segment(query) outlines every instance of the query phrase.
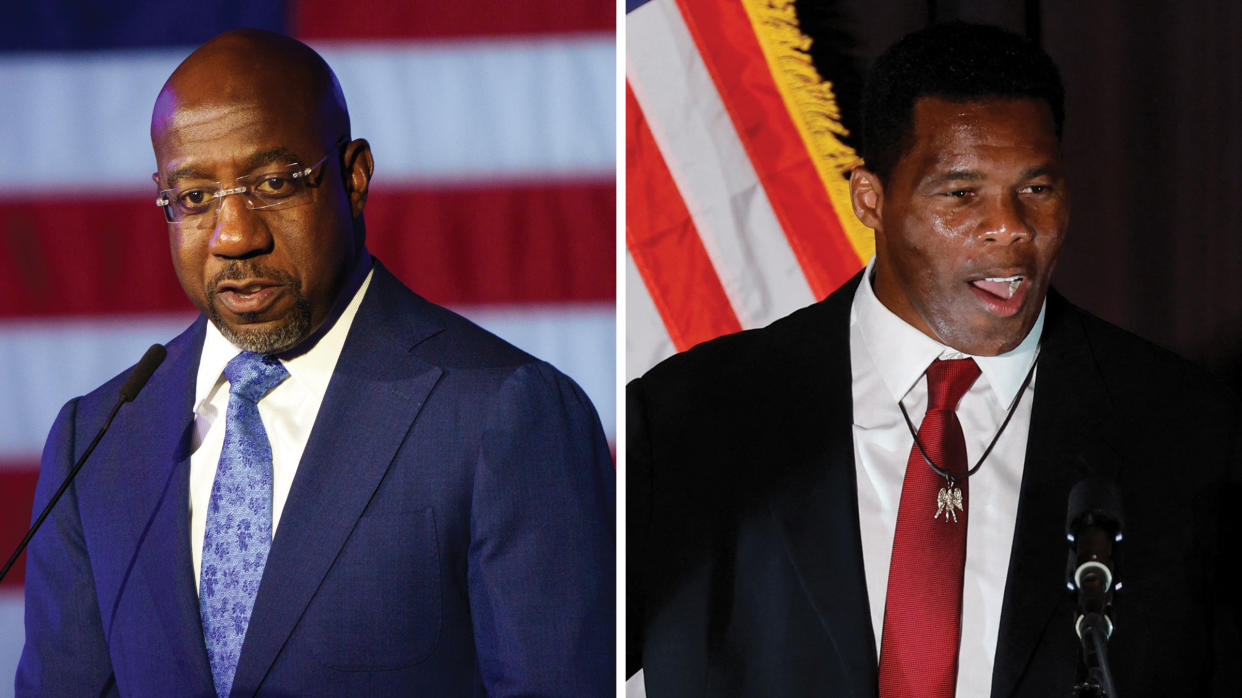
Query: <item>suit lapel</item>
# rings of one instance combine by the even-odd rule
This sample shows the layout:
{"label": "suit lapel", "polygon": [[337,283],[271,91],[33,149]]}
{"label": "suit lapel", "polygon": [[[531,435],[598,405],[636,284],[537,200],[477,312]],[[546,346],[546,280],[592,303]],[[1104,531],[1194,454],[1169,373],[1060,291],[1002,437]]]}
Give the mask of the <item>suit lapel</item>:
{"label": "suit lapel", "polygon": [[417,306],[399,305],[397,298],[409,293],[377,263],[373,282],[356,316],[330,382],[280,520],[254,606],[233,686],[244,691],[256,691],[388,470],[418,411],[442,373],[404,351],[441,330],[437,319]]}
{"label": "suit lapel", "polygon": [[[1068,553],[1064,532],[1068,490],[1087,474],[1114,477],[1119,461],[1115,447],[1117,435],[1105,416],[1113,412],[1081,323],[1063,298],[1052,291],[1049,296],[1021,489],[993,672],[992,696],[1010,696],[1016,692],[1039,643],[1052,622],[1071,623],[1072,606],[1063,579]],[[1074,647],[1068,647],[1067,657],[1072,658]]]}
{"label": "suit lapel", "polygon": [[[124,450],[117,462],[127,465],[118,469],[123,479],[118,491],[127,493],[129,515],[135,542],[132,565],[120,582],[122,596],[134,571],[145,584],[177,665],[169,668],[199,689],[209,691],[213,684],[202,634],[190,550],[189,515],[189,459],[195,379],[206,321],[201,315],[197,322],[167,345],[168,357],[133,404],[121,410],[131,409]],[[104,610],[106,627],[111,629],[120,601]]]}
{"label": "suit lapel", "polygon": [[846,676],[850,677],[851,696],[874,696],[877,661],[871,625],[860,541],[853,455],[849,440],[842,444],[831,434],[828,439],[835,442],[823,452],[820,477],[802,488],[789,487],[774,504],[773,511],[783,534],[787,553],[807,595],[840,658]]}
{"label": "suit lapel", "polygon": [[854,696],[875,695],[876,658],[867,597],[860,538],[852,432],[852,377],[849,358],[849,312],[860,274],[822,303],[809,309],[811,321],[800,324],[801,335],[778,339],[782,346],[791,347],[795,356],[778,371],[796,378],[785,382],[800,394],[788,402],[792,412],[783,418],[793,426],[781,430],[782,434],[806,434],[807,442],[784,450],[792,460],[791,476],[772,501],[772,513],[784,540],[785,548],[806,593],[839,656]]}

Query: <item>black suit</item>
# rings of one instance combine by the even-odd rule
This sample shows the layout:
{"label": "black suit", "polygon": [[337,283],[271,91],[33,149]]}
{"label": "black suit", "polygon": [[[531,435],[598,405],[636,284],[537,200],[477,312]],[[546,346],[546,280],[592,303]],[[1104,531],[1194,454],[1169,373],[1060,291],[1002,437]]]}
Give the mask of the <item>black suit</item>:
{"label": "black suit", "polygon": [[[874,696],[877,692],[877,659],[861,550],[851,429],[852,406],[848,319],[858,277],[828,298],[761,329],[720,338],[663,362],[628,388],[628,671],[644,668],[648,696]],[[1233,510],[1238,404],[1192,365],[1083,312],[1054,293],[1049,297],[1014,538],[993,673],[993,696],[1065,696],[1076,677],[1077,641],[1071,626],[1076,603],[1063,584],[1068,550],[1063,534],[1068,491],[1088,473],[1113,477],[1121,488],[1127,520],[1122,576],[1127,584],[1115,603],[1117,627],[1110,647],[1118,689],[1126,696],[1239,695],[1239,625],[1223,575],[1237,548]]]}

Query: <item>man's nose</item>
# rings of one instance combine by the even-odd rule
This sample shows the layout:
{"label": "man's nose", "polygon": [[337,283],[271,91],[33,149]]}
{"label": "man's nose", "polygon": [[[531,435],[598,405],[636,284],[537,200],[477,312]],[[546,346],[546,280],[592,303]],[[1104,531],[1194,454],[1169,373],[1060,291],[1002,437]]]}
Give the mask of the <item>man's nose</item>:
{"label": "man's nose", "polygon": [[246,193],[239,193],[223,197],[219,202],[216,215],[215,227],[209,242],[209,252],[217,256],[231,258],[244,258],[271,251],[273,239],[263,217],[247,206]]}
{"label": "man's nose", "polygon": [[1035,232],[1028,219],[1027,212],[1017,192],[1006,192],[998,195],[989,204],[984,216],[980,221],[979,234],[984,240],[1004,244],[1030,239]]}

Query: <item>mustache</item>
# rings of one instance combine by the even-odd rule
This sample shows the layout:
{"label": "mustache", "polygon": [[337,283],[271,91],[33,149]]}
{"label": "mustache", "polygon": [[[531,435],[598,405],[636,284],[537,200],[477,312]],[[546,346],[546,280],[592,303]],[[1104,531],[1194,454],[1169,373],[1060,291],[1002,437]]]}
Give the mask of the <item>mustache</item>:
{"label": "mustache", "polygon": [[208,285],[209,292],[214,295],[214,291],[222,281],[241,281],[258,278],[274,281],[282,285],[295,286],[295,281],[289,273],[279,269],[268,267],[251,260],[234,260],[222,269],[213,277]]}

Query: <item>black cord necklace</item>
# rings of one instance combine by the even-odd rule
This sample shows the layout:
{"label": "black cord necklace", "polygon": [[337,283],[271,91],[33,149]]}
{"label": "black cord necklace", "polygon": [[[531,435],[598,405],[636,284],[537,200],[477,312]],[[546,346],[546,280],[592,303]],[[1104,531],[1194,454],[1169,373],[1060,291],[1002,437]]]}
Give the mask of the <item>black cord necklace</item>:
{"label": "black cord necklace", "polygon": [[[949,472],[939,467],[931,460],[919,438],[903,403],[899,399],[898,404],[906,424],[923,459],[934,472],[946,480],[946,487],[941,488],[937,496],[937,512],[933,515],[936,519],[943,513],[946,522],[950,520],[957,522],[956,511],[964,511],[964,500],[961,490],[956,486],[959,479]],[[1017,393],[1011,402],[1006,415],[994,436],[974,466],[967,471],[960,479],[964,481],[977,472],[994,447],[1013,416],[1033,376],[1039,357],[1038,351]]]}

